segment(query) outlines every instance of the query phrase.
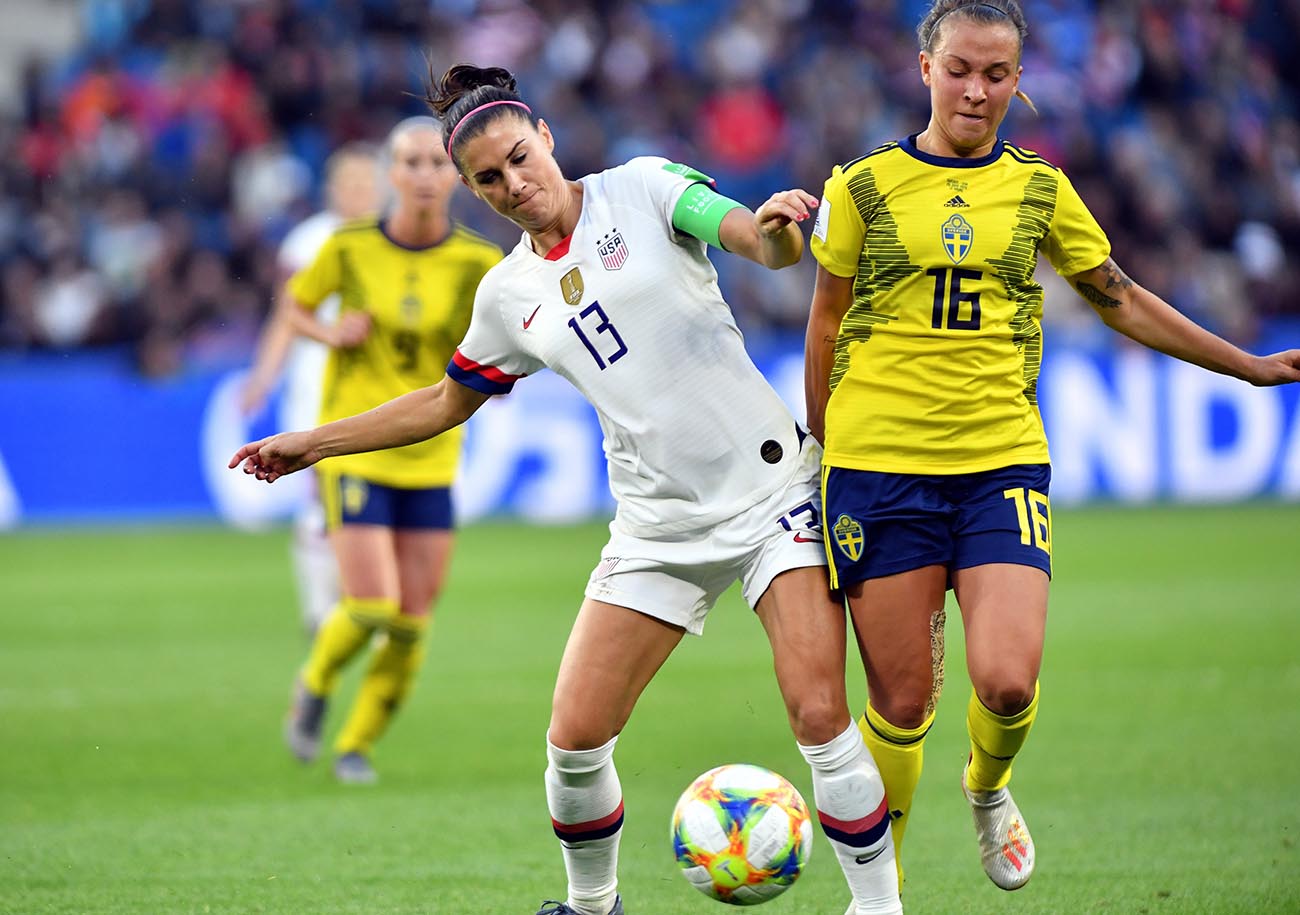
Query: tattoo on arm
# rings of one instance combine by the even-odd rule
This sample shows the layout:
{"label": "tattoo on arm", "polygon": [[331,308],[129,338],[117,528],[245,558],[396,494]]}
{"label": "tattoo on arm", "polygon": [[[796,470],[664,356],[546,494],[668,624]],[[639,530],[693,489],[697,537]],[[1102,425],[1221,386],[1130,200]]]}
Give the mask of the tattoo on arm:
{"label": "tattoo on arm", "polygon": [[1102,308],[1117,308],[1122,304],[1119,300],[1107,295],[1091,284],[1077,281],[1076,286],[1080,294],[1095,307]]}
{"label": "tattoo on arm", "polygon": [[1081,295],[1097,308],[1119,308],[1123,302],[1108,293],[1114,290],[1127,290],[1135,284],[1118,266],[1112,258],[1108,258],[1093,274],[1100,272],[1105,278],[1105,291],[1090,283],[1080,281],[1075,284]]}

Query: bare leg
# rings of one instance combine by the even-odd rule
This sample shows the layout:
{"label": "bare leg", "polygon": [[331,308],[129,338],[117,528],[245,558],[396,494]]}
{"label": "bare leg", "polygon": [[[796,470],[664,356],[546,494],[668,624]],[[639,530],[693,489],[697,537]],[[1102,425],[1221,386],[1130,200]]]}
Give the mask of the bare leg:
{"label": "bare leg", "polygon": [[613,760],[614,742],[629,718],[639,696],[684,635],[684,630],[623,607],[588,599],[583,604],[570,635],[558,673],[548,739],[548,765],[545,776],[548,805],[556,835],[560,839],[568,880],[568,904],[579,913],[606,915],[617,900],[617,859],[623,819],[622,791]]}
{"label": "bare leg", "polygon": [[[425,645],[431,606],[443,582],[455,535],[449,530],[397,530],[393,538],[400,588],[399,613],[385,623],[383,639],[377,643],[368,669],[353,704],[350,715],[335,744],[336,751],[341,754],[357,753],[367,757],[409,694],[425,654]],[[360,772],[370,769],[357,763]]]}
{"label": "bare leg", "polygon": [[1037,712],[1037,679],[1041,663],[1047,612],[1048,574],[1034,567],[1012,564],[987,564],[956,572],[954,583],[965,626],[969,668],[973,687],[966,716],[972,754],[961,783],[972,810],[984,871],[995,884],[1004,889],[1016,890],[1031,878],[1035,863],[1035,847],[1023,818],[1008,789],[1013,761],[1024,744]]}
{"label": "bare leg", "polygon": [[778,681],[798,745],[811,769],[817,813],[824,833],[833,846],[854,898],[853,913],[901,913],[888,810],[882,780],[849,713],[844,686],[846,631],[844,610],[833,601],[823,566],[789,570],[775,577],[755,609],[769,636]]}
{"label": "bare leg", "polygon": [[869,705],[858,724],[881,774],[888,799],[900,885],[902,881],[901,850],[923,764],[924,740],[930,726],[942,668],[942,648],[934,643],[934,625],[941,625],[947,574],[943,566],[932,566],[853,584],[845,588],[868,685]]}
{"label": "bare leg", "polygon": [[991,711],[1004,717],[1025,709],[1033,699],[1042,659],[1047,613],[1049,579],[1045,572],[1031,566],[1012,564],[988,564],[958,571],[954,576],[954,588],[962,614],[971,682],[980,700]]}

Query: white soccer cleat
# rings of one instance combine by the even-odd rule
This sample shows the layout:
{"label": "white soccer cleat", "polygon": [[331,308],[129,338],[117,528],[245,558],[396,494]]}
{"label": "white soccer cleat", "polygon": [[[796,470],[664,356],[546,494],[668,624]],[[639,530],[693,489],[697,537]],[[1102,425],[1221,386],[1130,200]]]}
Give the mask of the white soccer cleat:
{"label": "white soccer cleat", "polygon": [[1007,787],[989,792],[968,790],[965,768],[962,775],[962,790],[971,807],[984,871],[995,885],[1009,891],[1018,889],[1027,883],[1033,873],[1035,862],[1034,844],[1024,820]]}

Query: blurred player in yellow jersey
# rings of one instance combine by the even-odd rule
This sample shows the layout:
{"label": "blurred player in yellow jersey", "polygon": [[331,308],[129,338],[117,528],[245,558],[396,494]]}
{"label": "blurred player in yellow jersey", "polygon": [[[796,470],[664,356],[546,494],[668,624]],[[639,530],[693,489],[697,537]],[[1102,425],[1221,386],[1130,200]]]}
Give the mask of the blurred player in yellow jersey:
{"label": "blurred player in yellow jersey", "polygon": [[[399,395],[438,382],[468,326],[478,281],[503,257],[500,249],[449,219],[448,208],[458,175],[441,143],[441,123],[422,116],[398,123],[387,141],[388,176],[396,199],[384,216],[345,223],[329,237],[312,263],[289,279],[286,313],[296,332],[330,346],[318,421],[326,422],[369,409]],[[456,431],[399,449],[341,457],[320,463],[317,473],[330,536],[339,569],[342,597],[317,632],[295,687],[295,699],[286,728],[286,740],[297,758],[308,762],[317,756],[326,707],[342,668],[377,635],[371,662],[352,709],[336,741],[335,775],[344,783],[374,782],[371,748],[407,694],[420,664],[430,613],[447,568],[453,542],[451,492],[461,449],[461,433]],[[338,319],[325,322],[317,312],[322,302],[335,293],[340,297]]]}
{"label": "blurred player in yellow jersey", "polygon": [[860,726],[884,779],[899,854],[941,678],[943,609],[947,587],[953,588],[962,616],[972,691],[966,712],[971,752],[961,785],[974,817],[984,870],[997,886],[1012,891],[1030,879],[1036,861],[1033,840],[1008,788],[1012,765],[1036,716],[1051,564],[1048,448],[1034,396],[1042,351],[1042,289],[1032,279],[1039,251],[1093,305],[1106,324],[1145,346],[1260,386],[1300,380],[1300,350],[1254,357],[1201,328],[1128,278],[1111,257],[1108,240],[1062,172],[1041,157],[997,138],[999,126],[1018,91],[1026,22],[1017,0],[937,0],[919,27],[921,77],[930,90],[931,116],[927,129],[834,169],[825,189],[810,247],[820,264],[807,335],[806,383],[809,426],[825,446],[823,470],[824,527],[833,578],[847,597],[866,671],[869,703]]}
{"label": "blurred player in yellow jersey", "polygon": [[[248,417],[260,412],[282,373],[285,377],[284,404],[280,418],[283,427],[294,429],[314,426],[319,413],[323,375],[330,349],[323,343],[298,335],[290,318],[291,301],[284,288],[291,276],[310,265],[328,238],[341,224],[375,213],[379,209],[381,180],[377,151],[367,144],[350,143],[330,155],[325,168],[326,208],[302,221],[286,235],[277,256],[281,299],[262,329],[254,361],[241,395],[241,409]],[[292,555],[304,629],[312,635],[339,600],[338,570],[327,535],[319,494],[314,481],[295,518]],[[337,317],[338,295],[329,296],[316,313],[325,321]]]}

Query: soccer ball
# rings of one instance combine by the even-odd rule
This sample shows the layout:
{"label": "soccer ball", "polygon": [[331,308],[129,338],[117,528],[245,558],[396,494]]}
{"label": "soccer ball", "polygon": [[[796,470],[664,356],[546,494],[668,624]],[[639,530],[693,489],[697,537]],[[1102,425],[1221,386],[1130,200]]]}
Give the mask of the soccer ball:
{"label": "soccer ball", "polygon": [[762,767],[745,764],[730,764],[711,769],[695,780],[679,798],[672,817],[672,838],[675,856],[688,882],[712,898],[732,905],[756,905],[780,895],[793,884],[809,861],[813,831],[808,807],[794,786],[779,774]]}

